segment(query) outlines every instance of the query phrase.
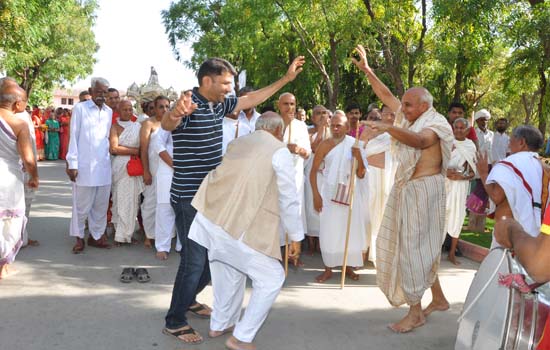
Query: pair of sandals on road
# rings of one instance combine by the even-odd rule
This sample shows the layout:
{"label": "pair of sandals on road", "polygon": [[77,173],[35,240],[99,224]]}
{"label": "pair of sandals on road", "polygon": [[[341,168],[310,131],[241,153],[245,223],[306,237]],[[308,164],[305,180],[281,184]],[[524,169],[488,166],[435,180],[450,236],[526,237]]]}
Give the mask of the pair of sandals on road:
{"label": "pair of sandals on road", "polygon": [[138,281],[137,282],[141,283],[145,283],[150,282],[151,278],[146,268],[137,268],[127,267],[129,268],[124,268],[119,279],[123,283],[129,283],[133,281],[134,279]]}

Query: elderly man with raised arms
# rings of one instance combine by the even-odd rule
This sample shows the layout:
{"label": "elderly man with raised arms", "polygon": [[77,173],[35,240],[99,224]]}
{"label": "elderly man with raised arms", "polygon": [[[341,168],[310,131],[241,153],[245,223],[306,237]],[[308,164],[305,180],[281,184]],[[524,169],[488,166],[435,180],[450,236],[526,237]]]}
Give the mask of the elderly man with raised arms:
{"label": "elderly man with raised arms", "polygon": [[[357,46],[360,60],[352,59],[354,64],[365,73],[376,94],[382,102],[397,114],[394,126],[378,122],[367,122],[369,127],[380,133],[388,132],[392,138],[394,155],[399,163],[394,184],[387,203],[377,241],[377,283],[392,305],[399,306],[405,303],[409,305],[409,312],[402,320],[388,326],[391,330],[401,333],[408,332],[425,324],[425,316],[436,310],[447,310],[449,305],[443,293],[437,276],[445,227],[445,177],[453,140],[453,133],[446,119],[433,108],[433,98],[425,88],[415,87],[407,90],[400,102],[378,78],[367,62],[365,49],[361,46]],[[421,300],[425,290],[431,287],[433,300],[424,312],[421,307]]]}

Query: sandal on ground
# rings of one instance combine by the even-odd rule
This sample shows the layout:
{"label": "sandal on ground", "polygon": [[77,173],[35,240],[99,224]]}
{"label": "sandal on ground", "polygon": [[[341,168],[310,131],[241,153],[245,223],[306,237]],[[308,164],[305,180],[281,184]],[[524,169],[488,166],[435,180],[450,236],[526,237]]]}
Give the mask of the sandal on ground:
{"label": "sandal on ground", "polygon": [[120,276],[120,282],[124,283],[128,283],[132,282],[134,278],[135,272],[134,268],[124,268]]}
{"label": "sandal on ground", "polygon": [[190,312],[196,316],[197,317],[201,318],[206,319],[210,318],[210,314],[202,314],[199,312],[206,310],[206,311],[210,311],[210,309],[199,303],[198,304],[194,306],[190,306],[188,309],[188,312]]}
{"label": "sandal on ground", "polygon": [[[181,341],[188,344],[199,344],[203,342],[203,338],[192,328],[191,327],[187,329],[182,329],[175,331],[171,331],[166,328],[163,329],[162,332],[167,335],[172,336]],[[187,341],[181,338],[179,337],[183,335],[188,335],[191,334],[198,336],[201,339],[197,341]]]}
{"label": "sandal on ground", "polygon": [[144,268],[139,268],[135,269],[135,275],[138,282],[142,283],[146,283],[150,281],[151,279],[150,275],[149,275],[147,270]]}

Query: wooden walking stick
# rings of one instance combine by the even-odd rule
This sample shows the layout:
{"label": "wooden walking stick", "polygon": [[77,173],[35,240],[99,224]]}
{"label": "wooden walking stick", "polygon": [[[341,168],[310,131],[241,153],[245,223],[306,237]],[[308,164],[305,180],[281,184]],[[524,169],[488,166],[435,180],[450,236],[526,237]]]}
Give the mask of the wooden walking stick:
{"label": "wooden walking stick", "polygon": [[[349,205],[347,223],[345,244],[344,251],[344,257],[342,266],[341,281],[341,289],[343,289],[345,284],[345,280],[347,264],[347,260],[349,240],[351,225],[352,213],[354,194],[356,173],[358,164],[356,159],[353,156],[352,170],[351,177],[350,175]],[[357,123],[356,128],[356,135],[354,147],[358,147],[359,143],[359,137],[358,133],[359,129],[359,123]]]}
{"label": "wooden walking stick", "polygon": [[[288,274],[289,254],[289,250],[288,233],[285,232],[285,247],[284,260],[285,278]],[[292,121],[291,121],[288,126],[288,140],[287,144],[291,144],[291,125]]]}
{"label": "wooden walking stick", "polygon": [[235,133],[234,137],[235,139],[239,137],[238,135],[239,131],[239,120],[237,120]]}

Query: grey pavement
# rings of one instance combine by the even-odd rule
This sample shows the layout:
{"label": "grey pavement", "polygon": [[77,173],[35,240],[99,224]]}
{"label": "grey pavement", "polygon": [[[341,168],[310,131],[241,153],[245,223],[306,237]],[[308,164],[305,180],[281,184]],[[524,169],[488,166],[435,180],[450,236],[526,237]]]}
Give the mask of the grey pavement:
{"label": "grey pavement", "polygon": [[[33,203],[29,225],[31,238],[40,240],[40,246],[21,249],[14,265],[19,273],[0,282],[0,350],[71,349],[132,349],[209,350],[224,349],[224,338],[206,339],[203,344],[190,346],[161,333],[179,260],[178,253],[172,253],[166,262],[155,260],[154,253],[141,245],[107,250],[87,247],[84,254],[74,255],[70,252],[75,239],[69,237],[68,229],[71,212],[71,188],[64,172],[64,162],[40,162],[41,186]],[[456,268],[446,261],[441,262],[440,277],[444,291],[451,304],[450,310],[431,314],[425,326],[409,334],[394,334],[385,327],[405,315],[407,308],[392,308],[376,285],[374,269],[359,270],[360,281],[348,281],[344,290],[339,289],[339,275],[324,284],[313,283],[314,277],[323,270],[320,255],[312,257],[303,257],[305,268],[290,270],[288,279],[269,316],[256,338],[258,349],[310,350],[357,349],[453,349],[457,330],[457,320],[473,276],[479,265],[466,259],[461,259],[462,265]],[[118,279],[124,266],[144,266],[150,271],[152,282],[143,284],[138,283],[122,284]],[[205,336],[208,330],[209,321],[189,316],[189,323]],[[198,297],[199,301],[212,305],[212,290],[208,286]],[[423,300],[425,306],[431,299],[428,291]],[[245,305],[249,294],[247,289]]]}

